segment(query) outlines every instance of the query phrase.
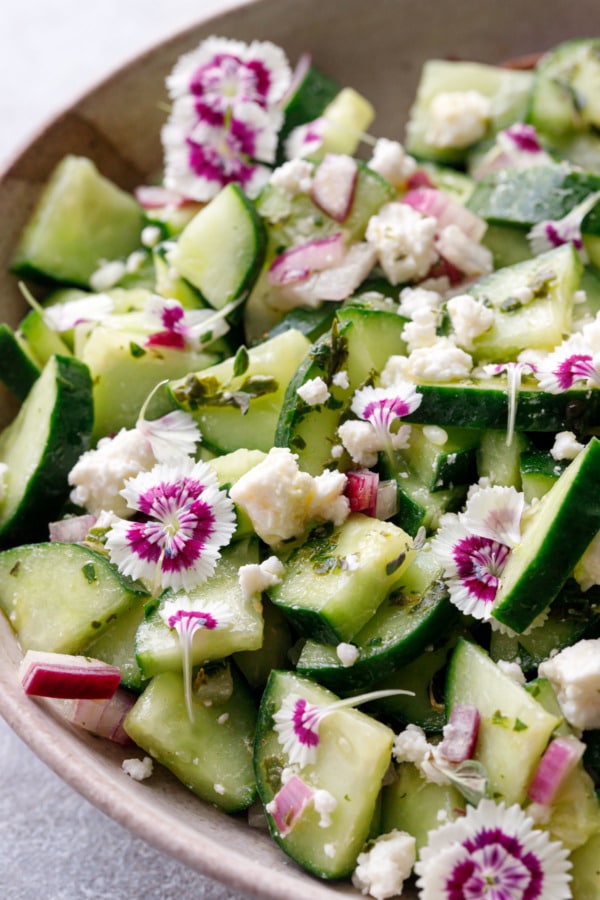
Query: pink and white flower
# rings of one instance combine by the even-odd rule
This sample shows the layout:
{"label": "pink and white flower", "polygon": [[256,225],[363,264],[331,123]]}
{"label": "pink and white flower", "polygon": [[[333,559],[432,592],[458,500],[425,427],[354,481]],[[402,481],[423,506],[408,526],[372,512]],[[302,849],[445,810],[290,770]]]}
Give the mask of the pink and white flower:
{"label": "pink and white flower", "polygon": [[490,487],[480,487],[471,494],[462,513],[447,513],[441,518],[439,530],[432,540],[432,550],[442,564],[450,595],[450,599],[462,612],[475,618],[485,620],[489,618],[499,589],[501,576],[513,547],[519,543],[521,534],[520,525],[524,507],[524,496],[513,488],[495,485]]}
{"label": "pink and white flower", "polygon": [[175,465],[160,463],[148,472],[142,472],[127,481],[121,493],[130,508],[138,514],[135,521],[119,519],[112,525],[105,541],[111,559],[125,576],[148,581],[156,591],[168,587],[189,590],[206,580],[213,573],[222,546],[228,544],[235,529],[235,515],[232,500],[219,488],[216,473],[208,464],[188,458]]}
{"label": "pink and white flower", "polygon": [[151,332],[145,343],[149,347],[168,347],[181,350],[198,349],[227,333],[229,327],[226,318],[229,309],[216,311],[208,309],[185,309],[176,299],[166,299],[158,295],[152,295],[145,304],[144,315],[149,327],[155,327],[159,330]]}
{"label": "pink and white flower", "polygon": [[563,218],[556,220],[545,220],[534,225],[527,235],[532,252],[536,255],[540,254],[567,243],[572,243],[585,260],[586,256],[584,249],[581,229],[582,223],[586,215],[598,202],[600,198],[600,191],[591,194],[582,202],[573,207]]}
{"label": "pink and white flower", "polygon": [[368,386],[355,392],[351,405],[352,410],[358,418],[371,425],[380,450],[388,453],[407,446],[410,433],[410,425],[401,425],[396,431],[391,430],[394,424],[417,409],[422,400],[422,395],[417,392],[416,387],[412,382],[399,380],[389,387],[384,388]]}
{"label": "pink and white flower", "polygon": [[565,341],[551,353],[539,361],[536,371],[536,376],[541,388],[550,393],[557,394],[568,390],[578,384],[586,386],[594,385],[600,388],[600,354],[595,353],[593,349],[581,335],[575,335]]}
{"label": "pink and white flower", "polygon": [[465,815],[430,832],[427,846],[421,848],[415,868],[420,900],[456,900],[463,897],[472,900],[564,900],[572,896],[569,884],[571,879],[568,852],[560,842],[552,840],[547,832],[536,828],[534,822],[517,804],[510,806],[484,798],[476,807],[468,806]]}
{"label": "pink and white flower", "polygon": [[213,631],[228,625],[232,622],[232,612],[224,603],[212,603],[209,608],[192,600],[185,594],[180,593],[165,601],[159,610],[159,615],[168,627],[176,631],[182,648],[185,699],[189,718],[193,720],[192,689],[192,671],[193,667],[192,648],[194,635],[201,630]]}

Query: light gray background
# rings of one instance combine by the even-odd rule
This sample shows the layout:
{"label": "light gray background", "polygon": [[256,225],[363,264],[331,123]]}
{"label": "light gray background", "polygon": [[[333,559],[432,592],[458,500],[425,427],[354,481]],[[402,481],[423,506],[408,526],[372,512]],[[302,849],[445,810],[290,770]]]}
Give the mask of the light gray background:
{"label": "light gray background", "polygon": [[[151,848],[98,811],[63,782],[31,753],[0,718],[0,897],[10,900],[160,900],[198,900],[242,900],[242,895],[215,883]],[[153,44],[194,23],[206,13],[219,12],[237,4],[235,0],[119,0],[2,0],[0,22],[0,171],[45,121],[117,66]]]}

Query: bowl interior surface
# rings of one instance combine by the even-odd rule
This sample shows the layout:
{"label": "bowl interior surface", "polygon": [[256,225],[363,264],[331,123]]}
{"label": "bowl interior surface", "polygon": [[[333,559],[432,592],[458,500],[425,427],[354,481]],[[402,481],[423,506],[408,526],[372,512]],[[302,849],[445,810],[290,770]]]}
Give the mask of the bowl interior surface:
{"label": "bowl interior surface", "polygon": [[[102,172],[126,188],[133,188],[161,168],[159,132],[164,119],[164,79],[179,55],[212,34],[245,40],[271,40],[285,48],[292,66],[304,51],[310,52],[317,67],[364,94],[375,104],[377,115],[371,134],[401,139],[423,61],[433,57],[456,57],[494,63],[547,49],[562,39],[600,34],[600,6],[597,0],[573,0],[566,9],[563,0],[444,0],[369,0],[259,0],[204,22],[135,59],[48,124],[0,178],[0,320],[15,326],[26,309],[9,267],[18,236],[50,171],[66,152],[86,155],[94,160]],[[199,801],[165,771],[157,771],[149,781],[139,784],[122,774],[121,763],[130,753],[65,725],[46,703],[25,698],[15,673],[21,654],[7,622],[0,616],[0,713],[38,756],[99,808],[162,850],[232,887],[256,896],[300,900],[357,894],[350,886],[321,883],[300,871],[261,831],[248,828],[244,818],[232,818]],[[6,392],[0,392],[0,426],[9,421],[16,408]]]}

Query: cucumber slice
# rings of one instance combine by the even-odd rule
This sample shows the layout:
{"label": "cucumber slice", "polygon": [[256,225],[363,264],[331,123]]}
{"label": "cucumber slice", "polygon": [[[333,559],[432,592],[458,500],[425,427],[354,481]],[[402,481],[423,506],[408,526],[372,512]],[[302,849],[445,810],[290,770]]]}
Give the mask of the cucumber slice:
{"label": "cucumber slice", "polygon": [[554,730],[560,722],[560,718],[549,713],[523,688],[502,671],[478,645],[460,637],[451,658],[446,681],[446,702],[448,718],[455,703],[473,705],[478,709],[481,718],[475,757],[485,768],[489,781],[489,789],[493,798],[510,804],[524,802],[528,783]]}
{"label": "cucumber slice", "polygon": [[409,447],[399,452],[400,456],[406,460],[408,467],[430,491],[434,492],[460,485],[466,485],[476,480],[477,462],[477,450],[480,439],[480,433],[473,429],[450,428],[446,430],[446,440],[441,444],[436,442],[439,434],[439,430],[432,436],[425,426],[411,426]]}
{"label": "cucumber slice", "polygon": [[201,294],[212,307],[219,310],[251,289],[263,263],[266,245],[266,235],[263,223],[255,208],[237,184],[229,184],[206,206],[200,210],[184,229],[172,251],[168,255],[168,261],[183,277],[200,290]]}
{"label": "cucumber slice", "polygon": [[547,493],[566,468],[566,461],[558,461],[553,458],[549,451],[535,450],[523,452],[520,459],[520,468],[522,489],[527,503],[531,503],[535,499],[539,499]]}
{"label": "cucumber slice", "polygon": [[239,676],[233,678],[233,691],[228,699],[205,702],[198,697],[193,697],[193,719],[189,718],[184,700],[184,688],[181,673],[166,672],[153,678],[128,715],[124,724],[125,729],[135,743],[171,771],[197,796],[230,813],[244,810],[253,802],[256,792],[253,775],[252,746],[256,717],[255,705],[251,695]]}
{"label": "cucumber slice", "polygon": [[527,437],[519,433],[513,435],[511,440],[507,444],[507,433],[503,430],[487,430],[481,433],[477,456],[477,470],[479,478],[488,478],[491,484],[512,486],[520,491],[522,473],[521,462],[530,445]]}
{"label": "cucumber slice", "polygon": [[[191,666],[227,657],[237,651],[259,649],[263,642],[263,622],[261,606],[255,597],[245,598],[239,583],[238,572],[240,565],[258,562],[258,549],[256,541],[249,542],[243,541],[227,547],[219,560],[212,576],[198,588],[186,592],[190,602],[205,604],[209,612],[215,604],[227,606],[230,617],[223,627],[212,630],[199,628],[192,638],[190,656]],[[135,651],[138,664],[144,677],[148,678],[165,671],[182,671],[184,666],[183,652],[180,639],[175,631],[169,628],[160,615],[159,608],[152,609],[152,604],[148,613],[138,627],[135,638]],[[162,603],[173,598],[172,592],[164,592]]]}
{"label": "cucumber slice", "polygon": [[50,327],[46,322],[42,312],[37,309],[33,309],[22,319],[19,328],[20,332],[30,348],[33,355],[40,366],[44,366],[52,355],[67,356],[71,355],[71,349],[59,333]]}
{"label": "cucumber slice", "polygon": [[373,615],[391,589],[397,584],[414,555],[411,539],[404,531],[391,523],[378,520],[360,513],[352,513],[341,526],[315,529],[307,541],[292,553],[286,563],[286,570],[280,583],[268,591],[270,598],[302,634],[331,643],[351,640]]}
{"label": "cucumber slice", "polygon": [[572,868],[572,879],[571,888],[574,896],[582,900],[595,900],[600,894],[600,867],[598,863],[600,856],[600,832],[591,837],[584,845],[573,851],[571,855]]}
{"label": "cucumber slice", "polygon": [[[316,762],[304,766],[299,775],[312,789],[329,791],[336,803],[331,816],[331,824],[321,827],[319,814],[312,803],[308,804],[301,816],[286,835],[280,834],[271,815],[267,811],[267,819],[272,836],[285,852],[310,872],[325,879],[338,879],[350,874],[369,834],[383,777],[389,765],[394,735],[391,729],[358,710],[343,707],[328,715],[322,722]],[[256,732],[255,753],[255,772],[258,791],[263,804],[267,807],[282,786],[281,775],[288,762],[273,726],[273,716],[287,696],[295,694],[318,706],[324,706],[338,699],[336,695],[306,679],[287,672],[273,671],[269,679],[260,706]]]}
{"label": "cucumber slice", "polygon": [[428,843],[428,832],[440,827],[440,821],[449,822],[457,818],[465,808],[465,800],[455,787],[448,785],[441,785],[426,781],[413,763],[407,762],[396,767],[394,781],[390,784],[385,785],[382,791],[382,817],[381,824],[382,834],[394,830],[405,831],[415,837],[417,851]]}
{"label": "cucumber slice", "polygon": [[0,552],[0,605],[15,630],[23,652],[29,649],[71,654],[83,653],[95,639],[134,608],[141,606],[147,592],[125,580],[107,558],[81,545],[54,542],[25,545]]}
{"label": "cucumber slice", "polygon": [[428,160],[450,164],[462,163],[466,157],[467,147],[438,147],[430,141],[431,107],[433,99],[441,93],[474,90],[489,98],[492,102],[491,117],[486,130],[488,137],[515,121],[523,121],[533,77],[531,72],[513,70],[475,62],[456,61],[433,59],[426,62],[423,67],[414,102],[409,114],[405,143],[408,152],[418,157]]}
{"label": "cucumber slice", "polygon": [[352,643],[358,650],[358,659],[350,666],[344,666],[334,646],[306,640],[295,668],[299,673],[310,677],[337,692],[347,693],[357,689],[371,689],[375,683],[416,658],[441,633],[447,632],[456,619],[455,610],[449,602],[447,592],[442,581],[438,579],[439,570],[430,553],[424,548],[415,557],[403,574],[398,584],[382,603],[372,617],[354,637]]}
{"label": "cucumber slice", "polygon": [[107,626],[105,630],[85,648],[85,655],[95,659],[99,659],[109,664],[117,666],[121,672],[121,684],[130,689],[139,692],[145,684],[145,680],[142,674],[136,659],[134,649],[135,636],[138,628],[144,617],[144,607],[142,602],[138,602],[128,611]]}
{"label": "cucumber slice", "polygon": [[7,324],[3,323],[0,326],[0,379],[19,401],[23,401],[40,373],[41,367],[34,358],[26,340],[18,332],[14,332]]}
{"label": "cucumber slice", "polygon": [[[579,286],[583,267],[579,255],[570,242],[531,259],[496,271],[478,280],[469,291],[477,300],[494,311],[494,321],[489,329],[473,341],[473,357],[478,360],[503,362],[516,359],[525,346],[535,350],[552,351],[571,330],[573,302],[573,295]],[[519,291],[526,290],[531,298],[525,302],[518,299]]]}
{"label": "cucumber slice", "polygon": [[592,501],[600,478],[600,440],[594,437],[566,469],[550,490],[534,507],[519,544],[513,548],[503,571],[492,614],[499,621],[518,632],[524,631],[540,613],[546,609],[559,592],[587,547],[600,528],[600,507]]}
{"label": "cucumber slice", "polygon": [[580,130],[600,127],[600,38],[586,38],[566,41],[558,45],[544,55],[536,66],[528,118],[539,130],[553,136]]}
{"label": "cucumber slice", "polygon": [[251,348],[242,362],[240,356],[232,357],[218,364],[169,383],[167,389],[175,404],[187,411],[197,420],[206,446],[221,454],[243,448],[267,452],[273,446],[275,432],[290,379],[310,348],[309,340],[298,331],[290,330]]}
{"label": "cucumber slice", "polygon": [[[405,422],[482,429],[506,430],[512,405],[505,377],[501,376],[493,379],[473,379],[448,383],[420,383],[416,388],[423,398],[419,407],[405,418]],[[534,432],[553,433],[566,430],[584,434],[597,426],[600,419],[600,392],[596,389],[571,389],[560,394],[550,394],[540,389],[537,384],[525,379],[516,394],[514,427],[517,432]]]}
{"label": "cucumber slice", "polygon": [[0,461],[7,465],[6,490],[0,509],[0,547],[47,537],[47,523],[56,517],[69,492],[68,474],[79,457],[88,447],[93,418],[92,393],[89,369],[84,364],[72,357],[56,357],[51,358],[34,384],[16,418],[0,435]]}
{"label": "cucumber slice", "polygon": [[83,157],[68,155],[58,164],[42,193],[20,240],[12,266],[14,271],[24,275],[41,276],[65,283],[88,286],[90,277],[98,268],[101,261],[126,257],[139,246],[143,220],[142,210],[133,197],[102,176],[91,161]]}

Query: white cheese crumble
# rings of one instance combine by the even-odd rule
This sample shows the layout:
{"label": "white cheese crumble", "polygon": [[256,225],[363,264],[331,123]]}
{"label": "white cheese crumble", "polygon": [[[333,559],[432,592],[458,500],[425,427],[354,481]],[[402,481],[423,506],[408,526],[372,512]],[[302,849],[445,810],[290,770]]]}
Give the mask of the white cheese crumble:
{"label": "white cheese crumble", "polygon": [[442,446],[448,441],[448,434],[446,430],[439,426],[435,425],[425,425],[423,428],[423,435],[427,440],[436,446]]}
{"label": "white cheese crumble", "polygon": [[439,253],[468,277],[472,278],[490,273],[493,269],[493,255],[489,249],[471,238],[457,225],[453,223],[442,228],[437,237],[435,243],[436,248]]}
{"label": "white cheese crumble", "polygon": [[557,461],[564,460],[572,460],[584,449],[584,445],[577,440],[575,434],[570,431],[564,431],[556,434],[553,446],[550,451],[551,456]]}
{"label": "white cheese crumble", "polygon": [[410,319],[417,313],[424,308],[431,310],[438,311],[441,315],[441,310],[443,299],[439,292],[419,287],[409,287],[403,288],[399,295],[399,299],[398,314]]}
{"label": "white cheese crumble", "polygon": [[120,493],[127,479],[153,467],[156,460],[150,443],[138,428],[122,429],[113,437],[105,437],[99,440],[96,448],[85,452],[71,470],[68,477],[68,481],[72,488],[70,498],[73,503],[96,515],[104,510],[111,511],[123,518],[130,518],[134,513]]}
{"label": "white cheese crumble", "polygon": [[231,500],[247,513],[258,536],[267,544],[276,545],[291,538],[301,536],[309,523],[330,521],[339,526],[349,515],[349,503],[344,494],[346,475],[336,471],[326,471],[315,477],[299,469],[296,455],[286,448],[272,447],[263,461],[244,474],[230,489]]}
{"label": "white cheese crumble", "polygon": [[345,369],[335,373],[332,378],[332,382],[334,385],[343,389],[347,389],[349,386],[349,378],[348,373]]}
{"label": "white cheese crumble", "polygon": [[125,270],[127,274],[134,274],[139,272],[147,258],[147,254],[141,250],[135,250],[127,258],[125,262]]}
{"label": "white cheese crumble", "polygon": [[368,895],[380,900],[396,896],[402,893],[405,880],[409,878],[416,860],[416,842],[414,837],[408,833],[395,830],[380,836],[358,855],[357,864],[352,877],[352,883],[364,895]]}
{"label": "white cheese crumble", "polygon": [[389,281],[394,285],[406,281],[417,280],[424,277],[438,257],[435,242],[437,223],[435,218],[422,215],[407,204],[391,202],[382,206],[378,213],[370,218],[366,233],[366,239],[376,250],[377,258]]}
{"label": "white cheese crumble", "polygon": [[525,676],[519,664],[515,661],[511,661],[500,659],[496,662],[501,671],[518,684],[525,684]]}
{"label": "white cheese crumble", "polygon": [[447,303],[447,309],[451,322],[457,344],[467,350],[473,349],[473,340],[487,331],[492,327],[495,317],[494,311],[475,298],[467,294],[459,294],[449,299]]}
{"label": "white cheese crumble", "polygon": [[600,728],[600,638],[581,640],[575,644],[567,647],[552,657],[542,662],[538,668],[539,675],[549,680],[555,690],[562,712],[566,719],[573,727],[582,731]]}
{"label": "white cheese crumble", "polygon": [[351,667],[357,660],[359,656],[359,649],[353,644],[345,642],[341,642],[336,647],[336,654],[344,667]]}
{"label": "white cheese crumble", "polygon": [[126,273],[126,265],[124,261],[120,260],[114,260],[112,261],[102,261],[96,271],[90,276],[89,283],[93,291],[98,292],[102,292],[108,290],[113,287],[123,278]]}
{"label": "white cheese crumble", "polygon": [[435,343],[427,347],[417,348],[410,353],[406,367],[408,375],[418,381],[442,382],[458,380],[468,377],[473,367],[472,357],[465,351],[455,345],[453,341],[446,337],[439,337]]}
{"label": "white cheese crumble", "polygon": [[271,556],[260,564],[252,563],[240,566],[238,573],[238,579],[243,594],[246,599],[250,599],[253,595],[260,594],[268,588],[276,585],[280,583],[285,570],[284,564],[275,556]]}
{"label": "white cheese crumble", "polygon": [[439,93],[432,99],[429,109],[429,119],[426,140],[435,147],[446,148],[464,148],[480,140],[485,134],[491,114],[491,100],[476,90],[452,91]]}
{"label": "white cheese crumble", "polygon": [[323,844],[323,851],[328,858],[334,858],[336,850],[335,849],[335,844],[329,843]]}
{"label": "white cheese crumble", "polygon": [[157,245],[161,239],[162,235],[160,227],[156,225],[146,225],[141,232],[141,242],[143,246],[151,249]]}
{"label": "white cheese crumble", "polygon": [[394,188],[402,188],[417,168],[416,160],[412,156],[408,155],[400,142],[380,137],[375,144],[372,156],[368,163],[369,168],[375,171],[388,181]]}
{"label": "white cheese crumble", "polygon": [[424,347],[428,347],[435,343],[437,339],[437,328],[440,321],[440,314],[437,310],[427,307],[423,307],[415,311],[412,320],[405,324],[401,333],[402,339],[406,342],[408,351],[411,352],[416,349]]}
{"label": "white cheese crumble", "polygon": [[327,828],[331,826],[332,822],[331,816],[337,807],[337,800],[329,791],[322,789],[316,789],[312,798],[315,811],[320,815],[319,826],[323,828]]}
{"label": "white cheese crumble", "polygon": [[217,718],[217,724],[222,725],[226,723],[229,719],[229,713],[226,712],[222,714]]}
{"label": "white cheese crumble", "polygon": [[137,781],[142,781],[150,777],[153,771],[153,761],[149,756],[145,756],[142,760],[135,758],[126,759],[122,761],[122,769],[128,776]]}
{"label": "white cheese crumble", "polygon": [[213,786],[214,791],[219,795],[224,795],[225,793],[225,788],[222,784],[218,783],[214,783]]}
{"label": "white cheese crumble", "polygon": [[320,376],[308,380],[297,389],[297,393],[300,398],[310,406],[314,406],[324,404],[330,396],[330,393],[326,383]]}
{"label": "white cheese crumble", "polygon": [[440,769],[437,764],[437,754],[435,745],[429,743],[423,729],[411,723],[395,737],[392,753],[397,762],[411,762],[416,766],[422,776],[426,781],[438,784],[448,784],[448,778]]}
{"label": "white cheese crumble", "polygon": [[270,183],[274,186],[282,189],[292,196],[302,193],[309,193],[312,187],[313,175],[313,165],[309,162],[300,158],[293,158],[274,170],[270,178]]}

